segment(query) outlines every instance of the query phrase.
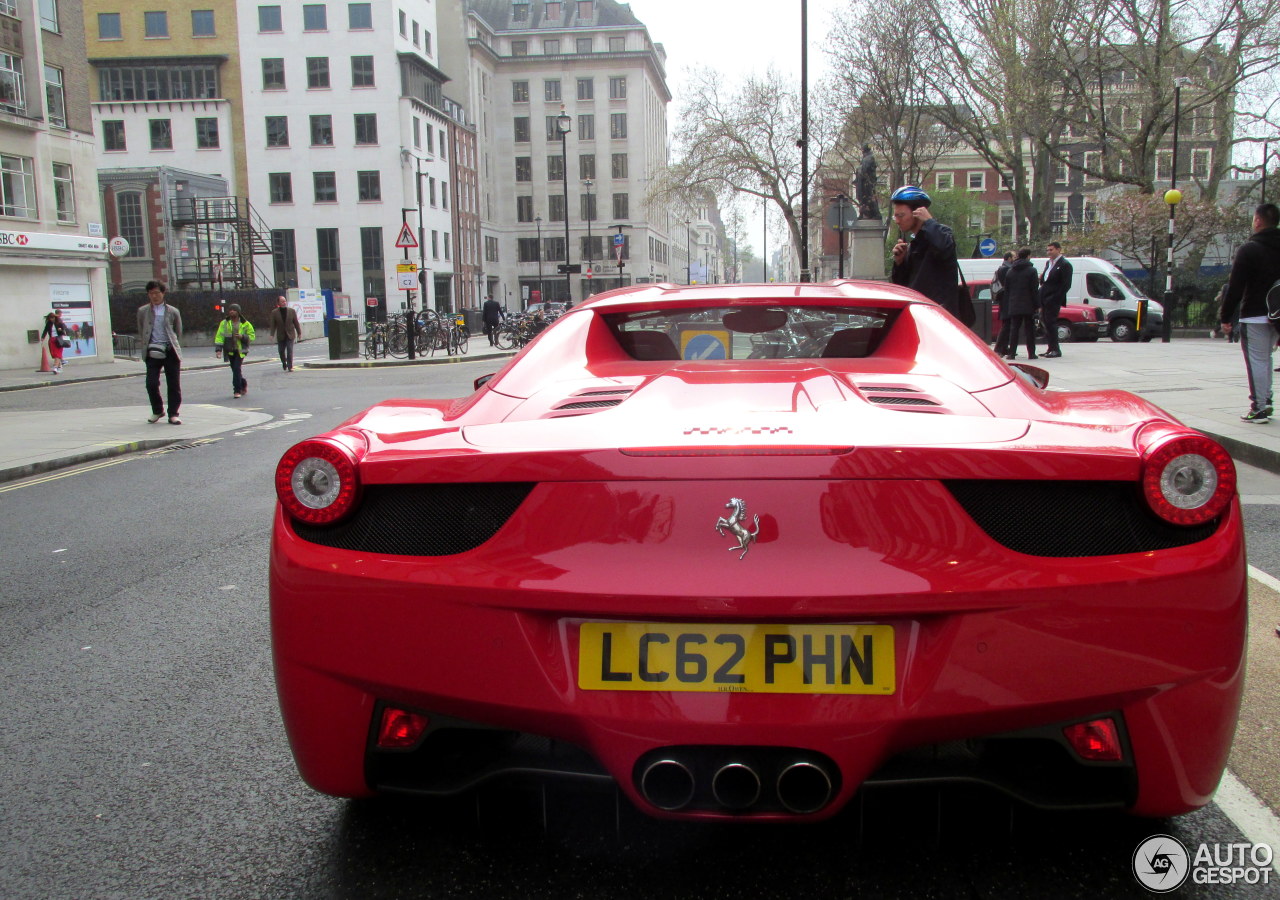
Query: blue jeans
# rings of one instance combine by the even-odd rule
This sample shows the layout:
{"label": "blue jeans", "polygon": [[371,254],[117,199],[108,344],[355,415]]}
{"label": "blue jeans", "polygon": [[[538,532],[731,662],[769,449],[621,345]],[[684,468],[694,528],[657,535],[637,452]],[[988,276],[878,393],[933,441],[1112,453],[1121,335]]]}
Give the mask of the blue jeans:
{"label": "blue jeans", "polygon": [[245,387],[247,383],[242,375],[242,370],[243,356],[227,353],[226,357],[231,369],[233,390],[234,393],[243,393]]}

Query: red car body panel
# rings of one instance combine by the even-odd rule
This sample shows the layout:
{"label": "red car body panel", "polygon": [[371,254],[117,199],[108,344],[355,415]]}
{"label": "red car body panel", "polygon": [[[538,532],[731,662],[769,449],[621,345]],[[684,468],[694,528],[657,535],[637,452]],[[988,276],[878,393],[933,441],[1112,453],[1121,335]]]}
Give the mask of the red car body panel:
{"label": "red car body panel", "polygon": [[[1092,483],[1139,482],[1144,448],[1165,436],[1195,434],[1157,408],[1126,392],[1054,393],[1033,387],[934,305],[901,288],[847,283],[833,285],[666,287],[608,293],[567,313],[471,397],[456,401],[392,400],[356,416],[332,433],[360,448],[359,483],[394,491],[422,484],[527,483],[529,493],[491,538],[463,552],[421,557],[324,546],[306,538],[282,506],[276,511],[271,556],[271,636],[284,724],[301,774],[316,790],[347,797],[370,795],[370,737],[380,703],[561,741],[588,752],[638,806],[656,816],[734,818],[740,811],[659,809],[637,785],[638,760],[667,747],[801,747],[838,767],[838,788],[821,810],[799,814],[766,809],[753,815],[760,820],[819,818],[833,814],[888,760],[914,748],[1013,732],[1113,712],[1122,719],[1137,786],[1126,808],[1159,817],[1208,803],[1226,763],[1242,687],[1246,611],[1242,526],[1234,498],[1206,538],[1170,549],[1080,556],[1030,556],[994,541],[946,486],[956,480]],[[893,627],[896,688],[888,695],[586,690],[579,686],[579,625],[598,621],[680,623],[877,623]],[[901,311],[879,348],[867,358],[641,362],[623,352],[604,315],[624,310],[796,302],[817,304],[880,303]],[[759,521],[755,542],[741,559],[714,525],[729,497],[746,498]],[[937,405],[929,416],[885,408],[866,399],[883,387],[911,389]],[[567,416],[563,401],[611,390],[630,392],[612,409]]]}

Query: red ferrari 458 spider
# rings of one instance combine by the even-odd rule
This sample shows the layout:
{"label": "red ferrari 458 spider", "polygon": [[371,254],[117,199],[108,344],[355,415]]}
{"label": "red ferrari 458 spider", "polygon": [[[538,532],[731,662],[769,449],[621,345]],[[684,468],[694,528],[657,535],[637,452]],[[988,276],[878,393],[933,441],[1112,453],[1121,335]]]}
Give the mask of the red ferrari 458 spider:
{"label": "red ferrari 458 spider", "polygon": [[1043,370],[1008,365],[931,301],[889,285],[844,281],[818,285],[646,285],[603,294],[571,310],[467,397],[454,400],[391,399],[288,451],[279,463],[270,578],[273,651],[284,722],[301,775],[317,790],[349,798],[390,791],[446,796],[503,778],[570,779],[621,789],[642,811],[665,817],[805,820],[833,815],[863,786],[975,780],[1042,808],[1114,808],[1154,817],[1184,812],[1208,803],[1228,758],[1242,687],[1246,610],[1242,529],[1232,461],[1222,447],[1130,392],[1050,392]]}

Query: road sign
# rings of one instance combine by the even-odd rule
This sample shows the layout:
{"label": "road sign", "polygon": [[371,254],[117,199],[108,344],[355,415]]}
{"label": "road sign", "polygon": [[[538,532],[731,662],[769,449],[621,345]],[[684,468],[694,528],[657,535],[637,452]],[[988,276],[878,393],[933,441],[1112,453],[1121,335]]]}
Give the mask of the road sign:
{"label": "road sign", "polygon": [[410,291],[418,289],[418,279],[415,272],[398,272],[397,276],[398,288],[401,290]]}
{"label": "road sign", "polygon": [[396,268],[397,273],[412,273],[417,271],[417,264],[410,262],[398,262]]}
{"label": "road sign", "polygon": [[559,274],[581,274],[582,269],[581,264],[558,264],[557,269]]}
{"label": "road sign", "polygon": [[843,204],[837,203],[828,208],[825,218],[826,224],[834,230],[852,230],[856,228],[859,217],[859,206],[851,200],[846,200]]}
{"label": "road sign", "polygon": [[993,256],[998,248],[997,242],[992,238],[987,237],[979,243],[979,252],[985,257],[989,257]]}
{"label": "road sign", "polygon": [[366,297],[366,305],[369,307],[377,307],[379,302],[377,297],[373,296]]}
{"label": "road sign", "polygon": [[402,226],[394,246],[397,248],[418,248],[418,242],[409,224],[406,221]]}
{"label": "road sign", "polygon": [[679,335],[681,358],[687,360],[726,359],[730,357],[731,337],[728,330],[695,326],[682,327]]}
{"label": "road sign", "polygon": [[124,237],[117,236],[110,239],[108,246],[110,254],[115,257],[122,257],[128,254],[130,249],[130,244]]}
{"label": "road sign", "polygon": [[622,247],[625,243],[625,236],[621,234],[615,234],[612,239],[613,246],[618,247]]}

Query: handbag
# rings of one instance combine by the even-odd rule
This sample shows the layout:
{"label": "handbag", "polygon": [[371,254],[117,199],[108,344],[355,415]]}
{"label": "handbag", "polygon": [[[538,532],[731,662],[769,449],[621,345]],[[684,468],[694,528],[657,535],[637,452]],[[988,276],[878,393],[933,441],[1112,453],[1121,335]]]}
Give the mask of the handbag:
{"label": "handbag", "polygon": [[976,310],[973,304],[970,289],[961,271],[959,274],[960,282],[957,286],[957,317],[962,324],[971,329],[975,325],[977,318]]}
{"label": "handbag", "polygon": [[147,356],[152,359],[162,360],[166,358],[168,350],[168,345],[161,343],[153,343],[148,345],[147,352]]}
{"label": "handbag", "polygon": [[58,345],[62,348],[68,348],[71,346],[71,342],[69,338],[65,336],[58,336]]}

